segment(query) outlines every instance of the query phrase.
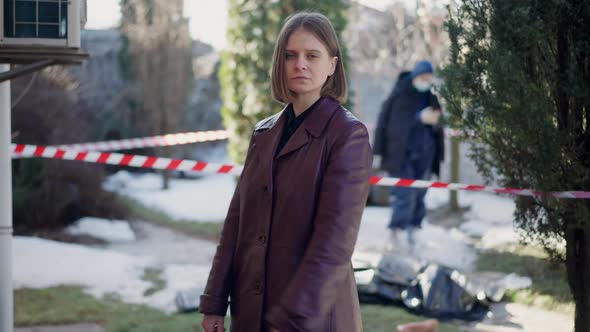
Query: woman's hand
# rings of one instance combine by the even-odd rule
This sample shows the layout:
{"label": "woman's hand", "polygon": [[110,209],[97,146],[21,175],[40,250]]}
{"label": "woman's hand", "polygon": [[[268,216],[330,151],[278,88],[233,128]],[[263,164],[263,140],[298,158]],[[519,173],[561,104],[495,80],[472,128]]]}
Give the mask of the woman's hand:
{"label": "woman's hand", "polygon": [[221,332],[225,330],[224,327],[224,317],[220,316],[210,315],[205,315],[202,322],[202,326],[205,331],[206,332]]}

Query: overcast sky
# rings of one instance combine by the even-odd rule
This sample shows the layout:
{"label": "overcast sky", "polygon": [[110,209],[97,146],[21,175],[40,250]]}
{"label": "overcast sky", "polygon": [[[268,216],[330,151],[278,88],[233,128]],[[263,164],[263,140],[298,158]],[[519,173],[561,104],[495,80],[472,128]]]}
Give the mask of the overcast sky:
{"label": "overcast sky", "polygon": [[[185,0],[185,5],[184,14],[190,18],[190,28],[193,38],[203,41],[212,45],[219,50],[225,46],[225,33],[227,22],[227,0]],[[86,25],[86,29],[103,29],[117,26],[120,19],[119,0],[87,0],[88,8],[88,21]],[[379,9],[383,9],[395,0],[356,0],[365,5]],[[415,0],[404,0],[410,5],[415,3]]]}

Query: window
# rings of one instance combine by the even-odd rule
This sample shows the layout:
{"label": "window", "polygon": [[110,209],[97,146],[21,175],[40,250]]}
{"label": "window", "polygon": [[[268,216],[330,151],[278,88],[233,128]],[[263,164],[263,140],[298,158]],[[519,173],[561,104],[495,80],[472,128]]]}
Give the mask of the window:
{"label": "window", "polygon": [[67,39],[67,12],[68,0],[2,0],[4,3],[4,29],[5,37],[12,38],[39,38],[62,39]]}

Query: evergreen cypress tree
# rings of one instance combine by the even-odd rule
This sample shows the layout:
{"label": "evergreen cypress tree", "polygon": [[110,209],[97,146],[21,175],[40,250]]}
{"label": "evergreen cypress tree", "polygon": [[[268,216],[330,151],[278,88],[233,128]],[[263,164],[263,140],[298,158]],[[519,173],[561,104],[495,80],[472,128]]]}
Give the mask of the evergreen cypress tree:
{"label": "evergreen cypress tree", "polygon": [[[452,11],[446,25],[452,41],[450,63],[443,71],[446,83],[442,91],[455,124],[476,135],[472,156],[480,171],[490,179],[494,177],[502,186],[532,188],[544,191],[590,190],[590,2],[581,0],[540,1],[536,0],[507,1],[489,0],[464,0],[457,10]],[[590,332],[590,200],[517,197],[516,224],[532,239],[540,241],[552,255],[565,261],[569,284],[576,303],[575,331]],[[559,241],[566,244],[564,250],[558,246]]]}
{"label": "evergreen cypress tree", "polygon": [[229,142],[229,151],[231,159],[238,163],[243,163],[249,138],[256,123],[265,118],[276,113],[281,109],[281,105],[272,100],[270,90],[270,69],[275,40],[285,19],[290,15],[298,11],[317,11],[327,16],[332,22],[341,42],[344,65],[348,64],[348,58],[346,50],[342,42],[341,34],[346,24],[347,0],[329,0],[323,1],[297,0],[274,1],[264,0],[245,1],[230,0],[227,39],[228,46],[222,55],[220,72],[221,96],[223,103],[222,114],[225,126],[233,135]]}

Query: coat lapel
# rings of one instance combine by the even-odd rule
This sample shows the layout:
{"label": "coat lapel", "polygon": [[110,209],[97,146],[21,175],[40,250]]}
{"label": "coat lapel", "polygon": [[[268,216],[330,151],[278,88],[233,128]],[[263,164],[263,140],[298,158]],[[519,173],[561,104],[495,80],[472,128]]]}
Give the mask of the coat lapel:
{"label": "coat lapel", "polygon": [[[338,102],[330,98],[323,98],[309,116],[304,121],[300,127],[296,131],[276,157],[278,159],[301,148],[306,145],[311,141],[311,136],[318,137],[322,134],[328,121],[334,113],[334,112],[340,105]],[[280,134],[282,135],[282,129]]]}
{"label": "coat lapel", "polygon": [[297,150],[306,145],[309,141],[309,137],[307,132],[304,127],[305,126],[300,126],[290,138],[282,149],[276,157],[276,159],[280,159],[281,157]]}
{"label": "coat lapel", "polygon": [[264,174],[272,189],[273,185],[273,177],[274,155],[283,131],[286,120],[286,114],[284,110],[281,113],[277,114],[275,119],[269,121],[256,129],[253,139],[253,143],[257,152],[257,161],[258,165],[255,166],[260,174]]}

